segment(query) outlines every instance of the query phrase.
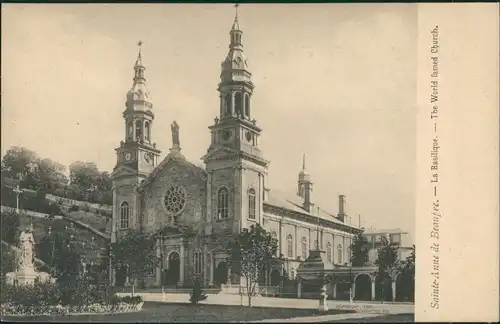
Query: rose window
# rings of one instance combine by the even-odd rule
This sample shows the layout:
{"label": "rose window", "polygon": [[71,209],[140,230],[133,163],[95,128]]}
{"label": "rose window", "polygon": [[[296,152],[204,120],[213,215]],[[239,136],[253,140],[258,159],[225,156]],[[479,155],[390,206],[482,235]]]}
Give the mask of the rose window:
{"label": "rose window", "polygon": [[187,198],[186,192],[184,188],[178,185],[172,185],[168,187],[166,194],[164,198],[164,204],[166,209],[169,214],[177,215],[181,213],[185,206]]}

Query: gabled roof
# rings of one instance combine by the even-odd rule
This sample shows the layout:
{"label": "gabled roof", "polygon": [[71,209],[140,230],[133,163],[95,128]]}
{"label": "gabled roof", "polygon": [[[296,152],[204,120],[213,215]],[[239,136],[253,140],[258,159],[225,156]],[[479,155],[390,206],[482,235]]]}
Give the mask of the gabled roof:
{"label": "gabled roof", "polygon": [[180,152],[176,151],[171,151],[164,159],[146,178],[140,185],[138,189],[140,190],[146,187],[152,183],[159,173],[164,170],[168,166],[170,162],[176,162],[186,166],[194,170],[202,177],[206,177],[206,171],[202,168],[188,161]]}
{"label": "gabled roof", "polygon": [[364,234],[399,234],[408,233],[399,228],[391,229],[384,229],[380,230],[373,228],[370,227],[365,230]]}
{"label": "gabled roof", "polygon": [[314,206],[312,211],[309,212],[302,208],[302,198],[297,195],[288,194],[284,192],[277,190],[273,189],[269,191],[268,200],[264,202],[264,205],[268,205],[307,216],[315,218],[319,217],[321,219],[353,228],[357,228],[357,227],[343,222],[339,219],[332,213],[326,212],[320,208],[318,211],[318,206]]}

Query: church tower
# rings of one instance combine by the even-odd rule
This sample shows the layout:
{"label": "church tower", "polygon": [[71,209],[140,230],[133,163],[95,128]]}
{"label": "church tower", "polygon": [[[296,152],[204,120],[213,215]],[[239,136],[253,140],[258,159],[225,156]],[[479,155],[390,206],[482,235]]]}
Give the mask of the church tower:
{"label": "church tower", "polygon": [[310,175],[306,169],[306,157],[307,156],[303,155],[302,168],[298,176],[298,195],[303,198],[303,208],[307,211],[311,213],[313,204],[312,203],[312,197],[313,183]]}
{"label": "church tower", "polygon": [[151,96],[146,86],[145,68],[142,63],[141,42],[139,42],[139,52],[134,67],[134,73],[133,84],[126,97],[126,107],[123,113],[124,123],[124,139],[120,142],[120,146],[116,148],[117,162],[112,174],[114,199],[113,206],[113,218],[116,231],[140,227],[139,206],[140,200],[136,191],[137,187],[158,164],[160,151],[152,140],[152,131],[154,116]]}
{"label": "church tower", "polygon": [[268,161],[265,160],[259,147],[259,138],[261,131],[257,124],[257,120],[253,118],[253,112],[251,104],[254,88],[246,57],[243,52],[242,31],[239,25],[237,6],[236,4],[236,15],[230,32],[229,47],[228,53],[221,65],[220,82],[218,86],[220,101],[219,114],[214,120],[214,124],[209,127],[211,134],[211,142],[206,155],[202,158],[206,165],[207,177],[207,206],[212,222],[211,233],[239,233],[242,229],[256,223],[260,223],[263,215],[264,183],[267,176]]}

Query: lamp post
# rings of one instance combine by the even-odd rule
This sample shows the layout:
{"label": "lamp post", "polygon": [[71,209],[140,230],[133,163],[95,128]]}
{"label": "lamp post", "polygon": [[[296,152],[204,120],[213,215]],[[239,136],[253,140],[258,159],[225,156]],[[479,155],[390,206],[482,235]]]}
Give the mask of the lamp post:
{"label": "lamp post", "polygon": [[52,268],[56,271],[56,268],[54,264],[55,245],[55,238],[53,235],[52,228],[50,225],[48,228],[48,235],[51,241],[52,246],[51,249],[51,262],[50,264]]}
{"label": "lamp post", "polygon": [[353,286],[354,282],[352,274],[352,264],[353,263],[349,262],[349,297],[350,303],[353,303],[353,297],[355,292],[353,290]]}

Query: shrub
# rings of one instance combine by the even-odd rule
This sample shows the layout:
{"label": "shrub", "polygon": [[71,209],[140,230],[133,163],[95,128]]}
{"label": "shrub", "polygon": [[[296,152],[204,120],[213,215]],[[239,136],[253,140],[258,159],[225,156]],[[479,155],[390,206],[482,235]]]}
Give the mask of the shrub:
{"label": "shrub", "polygon": [[196,304],[200,301],[205,300],[207,297],[205,293],[204,293],[200,283],[199,280],[196,279],[193,286],[193,289],[190,295],[191,295],[190,300],[192,304]]}
{"label": "shrub", "polygon": [[7,303],[15,305],[20,305],[24,307],[34,307],[37,305],[55,305],[58,301],[57,287],[51,283],[45,283],[35,282],[34,284],[28,285],[10,285],[2,282],[1,303]]}
{"label": "shrub", "polygon": [[69,209],[70,212],[79,211],[79,206],[77,205],[72,205]]}
{"label": "shrub", "polygon": [[86,202],[81,208],[82,211],[86,212],[90,212],[90,207]]}

